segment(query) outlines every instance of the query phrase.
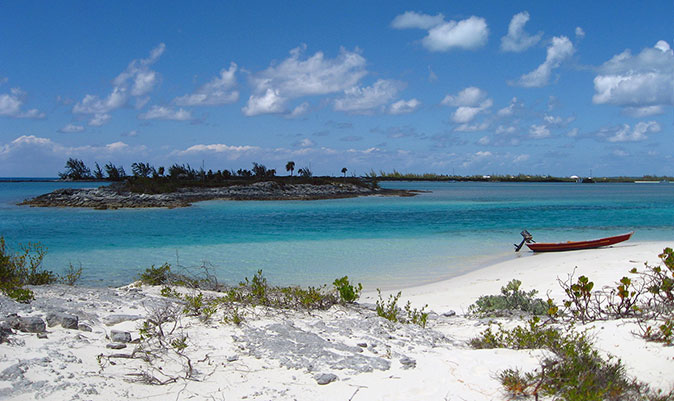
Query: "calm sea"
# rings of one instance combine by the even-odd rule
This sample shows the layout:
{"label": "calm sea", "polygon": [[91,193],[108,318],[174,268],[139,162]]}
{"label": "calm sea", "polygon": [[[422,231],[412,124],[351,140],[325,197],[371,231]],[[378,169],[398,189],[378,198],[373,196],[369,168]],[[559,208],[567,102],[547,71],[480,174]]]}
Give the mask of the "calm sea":
{"label": "calm sea", "polygon": [[48,269],[60,272],[70,263],[84,268],[83,282],[92,285],[118,285],[130,282],[146,267],[166,263],[192,268],[207,264],[224,282],[235,283],[261,269],[269,280],[276,284],[321,285],[345,274],[369,288],[389,288],[427,283],[454,276],[498,260],[529,256],[529,252],[514,253],[512,243],[520,241],[519,231],[527,228],[537,240],[546,242],[591,239],[636,230],[631,241],[671,240],[674,246],[674,184],[433,183],[417,182],[388,182],[381,186],[431,191],[411,198],[377,197],[313,201],[287,201],[203,202],[181,209],[99,210],[19,207],[16,202],[65,186],[90,187],[99,184],[46,182],[0,182],[0,233],[12,247],[36,241],[49,248],[44,263]]}

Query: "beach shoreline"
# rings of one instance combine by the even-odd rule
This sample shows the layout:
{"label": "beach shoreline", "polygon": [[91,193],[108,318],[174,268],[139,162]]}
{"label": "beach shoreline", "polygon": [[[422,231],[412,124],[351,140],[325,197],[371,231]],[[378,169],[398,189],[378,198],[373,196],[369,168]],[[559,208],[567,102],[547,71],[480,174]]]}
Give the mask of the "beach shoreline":
{"label": "beach shoreline", "polygon": [[[0,344],[0,397],[21,400],[47,396],[51,399],[72,399],[113,400],[121,398],[223,399],[372,400],[446,399],[483,400],[508,399],[496,376],[505,368],[535,369],[545,352],[540,350],[472,349],[466,343],[496,321],[508,327],[525,322],[517,317],[480,319],[466,315],[467,309],[479,296],[497,293],[511,278],[521,280],[523,290],[537,289],[541,298],[549,296],[560,302],[563,292],[556,278],[566,279],[570,273],[587,275],[599,288],[612,285],[632,269],[659,262],[658,254],[674,241],[630,242],[607,248],[562,253],[526,254],[449,279],[426,285],[401,289],[400,305],[410,300],[411,306],[432,310],[427,327],[385,321],[372,310],[378,294],[365,292],[355,306],[336,305],[327,310],[309,312],[256,308],[248,312],[241,326],[223,323],[220,314],[206,322],[184,315],[179,328],[184,331],[187,347],[184,352],[191,360],[196,376],[160,385],[142,383],[143,374],[159,374],[155,364],[125,357],[139,346],[142,323],[167,301],[160,294],[161,287],[129,285],[118,288],[85,288],[62,286],[33,287],[37,298],[31,305],[13,304],[3,296],[0,301],[3,312],[31,318],[45,318],[49,311],[79,317],[80,329],[69,329],[58,323],[48,326],[42,339],[34,333],[14,332],[11,343]],[[634,323],[628,319],[599,321],[576,327],[589,333],[601,355],[620,357],[628,375],[666,392],[674,388],[671,370],[674,366],[674,348],[646,341],[634,334]],[[156,353],[163,376],[180,375],[180,357]],[[120,350],[107,348],[120,333],[129,333]],[[383,298],[398,291],[384,291]]]}

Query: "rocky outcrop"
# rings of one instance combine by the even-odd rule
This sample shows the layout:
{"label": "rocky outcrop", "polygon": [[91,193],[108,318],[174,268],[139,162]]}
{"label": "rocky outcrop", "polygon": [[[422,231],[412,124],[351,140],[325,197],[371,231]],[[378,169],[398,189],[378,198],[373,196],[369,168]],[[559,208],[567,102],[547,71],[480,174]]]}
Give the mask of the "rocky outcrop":
{"label": "rocky outcrop", "polygon": [[210,200],[309,200],[343,198],[374,195],[403,196],[414,196],[414,191],[380,189],[372,189],[347,183],[337,183],[320,185],[306,184],[282,184],[270,182],[259,182],[248,185],[235,185],[226,187],[206,188],[182,188],[176,192],[161,194],[142,194],[125,191],[109,186],[94,188],[74,189],[70,188],[60,189],[25,201],[18,204],[42,207],[81,207],[99,209],[137,208],[165,207],[170,208],[185,207],[195,202]]}

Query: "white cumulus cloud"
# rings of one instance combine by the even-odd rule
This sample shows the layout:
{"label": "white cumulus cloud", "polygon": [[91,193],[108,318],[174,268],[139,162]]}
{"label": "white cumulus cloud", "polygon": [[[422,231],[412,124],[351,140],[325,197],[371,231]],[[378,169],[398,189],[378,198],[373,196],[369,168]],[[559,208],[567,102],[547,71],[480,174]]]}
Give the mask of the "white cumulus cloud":
{"label": "white cumulus cloud", "polygon": [[335,100],[334,105],[335,110],[361,114],[369,114],[375,111],[379,107],[384,105],[395,98],[401,86],[399,82],[388,80],[379,79],[373,85],[366,87],[353,87],[344,91],[344,96]]}
{"label": "white cumulus cloud", "polygon": [[289,58],[260,72],[251,74],[250,81],[254,94],[249,97],[248,104],[241,110],[248,116],[270,113],[279,113],[285,111],[285,104],[286,100],[312,95],[322,95],[340,92],[354,87],[368,73],[365,69],[366,61],[358,52],[352,52],[342,49],[337,57],[333,59],[327,59],[321,51],[308,58],[303,57],[305,45],[291,50]]}
{"label": "white cumulus cloud", "polygon": [[76,103],[72,110],[73,113],[91,115],[89,125],[98,126],[102,125],[108,122],[111,117],[111,112],[126,105],[131,97],[136,97],[138,104],[144,105],[147,101],[146,95],[153,90],[159,79],[158,74],[149,67],[156,62],[163,53],[166,46],[162,43],[152,50],[148,58],[132,60],[125,70],[116,77],[113,82],[113,88],[110,94],[103,98],[96,95],[87,94],[81,101]]}
{"label": "white cumulus cloud", "polygon": [[541,39],[543,33],[539,32],[533,36],[524,31],[524,25],[529,21],[530,17],[528,11],[523,11],[513,16],[509,25],[507,35],[501,38],[501,50],[508,52],[521,52],[538,43]]}
{"label": "white cumulus cloud", "polygon": [[477,87],[469,87],[462,90],[457,95],[447,95],[440,104],[452,107],[457,107],[452,116],[452,121],[463,124],[471,122],[477,115],[489,109],[493,104],[493,100],[487,97],[487,92]]}
{"label": "white cumulus cloud", "polygon": [[192,119],[191,113],[188,111],[181,108],[177,110],[167,107],[154,105],[145,113],[139,114],[138,118],[142,120],[165,120],[184,121]]}
{"label": "white cumulus cloud", "polygon": [[392,27],[396,29],[407,29],[412,28],[425,29],[429,29],[444,22],[444,15],[440,14],[440,13],[434,16],[426,14],[414,12],[415,11],[408,11],[395,17],[391,24]]}
{"label": "white cumulus cloud", "polygon": [[592,101],[597,104],[611,104],[623,107],[625,114],[640,117],[664,113],[664,107],[674,105],[674,53],[667,42],[659,40],[654,47],[643,49],[637,56],[633,56],[629,49],[615,56],[599,67],[599,73],[594,79],[595,94]]}
{"label": "white cumulus cloud", "polygon": [[236,102],[239,98],[239,92],[233,88],[237,86],[236,76],[237,66],[233,61],[228,69],[221,69],[220,75],[198,88],[194,93],[178,97],[174,99],[174,103],[180,106],[198,106],[230,104]]}
{"label": "white cumulus cloud", "polygon": [[487,41],[489,30],[485,19],[480,17],[472,16],[464,20],[458,21],[451,21],[435,26],[429,30],[427,36],[422,39],[422,45],[429,50],[438,52],[447,51],[455,48],[459,48],[472,50],[485,45]]}
{"label": "white cumulus cloud", "polygon": [[600,136],[606,136],[609,142],[633,142],[642,141],[649,138],[645,135],[648,133],[658,133],[661,129],[660,125],[654,121],[650,121],[648,122],[639,122],[632,128],[627,124],[617,128],[611,129],[605,129],[600,131]]}
{"label": "white cumulus cloud", "polygon": [[547,126],[543,125],[539,125],[533,124],[530,126],[529,133],[531,138],[536,139],[540,139],[545,138],[550,136],[550,131]]}
{"label": "white cumulus cloud", "polygon": [[26,111],[22,111],[22,108],[26,93],[19,88],[12,88],[9,93],[0,94],[0,116],[16,118],[21,118],[40,119],[45,117],[45,114],[35,109],[31,109]]}
{"label": "white cumulus cloud", "polygon": [[408,100],[400,100],[390,105],[389,110],[389,114],[397,115],[401,114],[405,114],[414,112],[421,104],[419,100],[415,98]]}
{"label": "white cumulus cloud", "polygon": [[575,49],[571,41],[564,35],[559,37],[553,37],[552,41],[547,50],[546,60],[534,70],[521,76],[519,80],[513,84],[525,87],[542,87],[548,85],[553,70],[559,67],[565,60],[573,55]]}
{"label": "white cumulus cloud", "polygon": [[86,129],[83,126],[74,124],[71,123],[58,130],[58,132],[65,133],[75,133],[82,132]]}

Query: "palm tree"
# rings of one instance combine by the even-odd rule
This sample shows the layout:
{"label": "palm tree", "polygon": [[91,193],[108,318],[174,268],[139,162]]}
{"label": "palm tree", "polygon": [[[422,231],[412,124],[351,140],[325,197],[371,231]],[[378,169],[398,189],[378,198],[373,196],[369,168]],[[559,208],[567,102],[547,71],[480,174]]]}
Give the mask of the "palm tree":
{"label": "palm tree", "polygon": [[344,179],[346,176],[347,171],[348,171],[346,167],[344,167],[344,169],[343,167],[341,171],[344,175]]}
{"label": "palm tree", "polygon": [[294,161],[288,161],[285,167],[286,171],[290,171],[290,172],[291,178],[294,170],[295,164],[295,162]]}

